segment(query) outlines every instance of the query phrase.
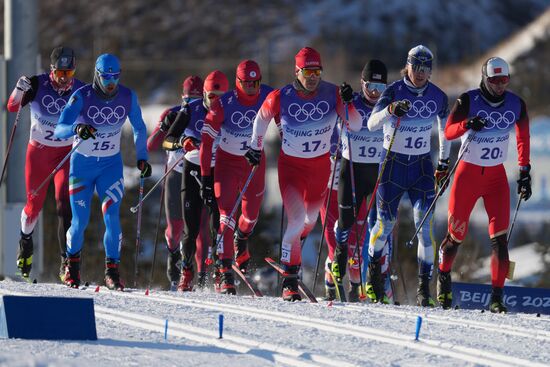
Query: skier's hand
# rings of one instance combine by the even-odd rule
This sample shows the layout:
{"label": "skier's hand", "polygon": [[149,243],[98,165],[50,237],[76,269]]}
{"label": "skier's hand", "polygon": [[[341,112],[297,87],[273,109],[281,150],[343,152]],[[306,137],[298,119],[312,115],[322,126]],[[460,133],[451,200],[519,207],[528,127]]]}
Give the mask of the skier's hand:
{"label": "skier's hand", "polygon": [[201,185],[200,194],[204,204],[210,208],[212,208],[214,204],[213,185],[213,180],[212,176],[202,176],[201,179]]}
{"label": "skier's hand", "polygon": [[95,139],[95,137],[94,133],[97,131],[93,126],[85,124],[78,124],[75,129],[76,134],[78,135],[80,139],[85,140],[89,139],[90,138]]}
{"label": "skier's hand", "polygon": [[32,88],[30,79],[28,77],[24,76],[23,76],[18,79],[16,86],[17,89],[23,92],[27,92],[28,91]]}
{"label": "skier's hand", "polygon": [[397,117],[401,117],[407,114],[411,106],[410,102],[407,100],[401,100],[399,101],[395,101],[388,105],[388,110],[390,114]]}
{"label": "skier's hand", "polygon": [[[447,187],[448,186],[448,182],[447,178],[449,174],[449,159],[440,159],[439,161],[436,169],[434,175],[436,182],[436,184],[439,189],[439,190],[443,192]],[[442,185],[444,184],[447,179],[446,185]]]}
{"label": "skier's hand", "polygon": [[530,165],[525,169],[520,169],[519,175],[519,179],[517,181],[518,186],[517,188],[517,192],[520,196],[520,198],[525,200],[526,201],[529,199],[532,194],[531,183],[530,169]]}
{"label": "skier's hand", "polygon": [[146,178],[151,176],[152,172],[152,168],[150,164],[145,160],[138,160],[137,164],[137,168],[141,171],[141,175],[140,173],[141,178]]}
{"label": "skier's hand", "polygon": [[188,152],[199,149],[199,144],[198,142],[195,138],[182,136],[180,140],[180,144],[184,151]]}
{"label": "skier's hand", "polygon": [[175,120],[177,115],[177,112],[173,111],[169,111],[171,112],[167,113],[161,122],[160,127],[160,131],[164,132],[168,132],[169,129]]}
{"label": "skier's hand", "polygon": [[257,150],[252,148],[249,148],[247,152],[245,153],[245,157],[249,163],[250,165],[255,166],[259,165],[261,160],[261,154],[262,154],[261,150]]}
{"label": "skier's hand", "polygon": [[345,82],[344,81],[339,88],[339,93],[341,98],[344,103],[348,103],[352,102],[353,98],[353,90],[351,86]]}
{"label": "skier's hand", "polygon": [[485,119],[480,117],[481,116],[476,116],[467,121],[466,125],[466,129],[471,129],[475,131],[479,131],[483,129],[486,125],[486,121]]}

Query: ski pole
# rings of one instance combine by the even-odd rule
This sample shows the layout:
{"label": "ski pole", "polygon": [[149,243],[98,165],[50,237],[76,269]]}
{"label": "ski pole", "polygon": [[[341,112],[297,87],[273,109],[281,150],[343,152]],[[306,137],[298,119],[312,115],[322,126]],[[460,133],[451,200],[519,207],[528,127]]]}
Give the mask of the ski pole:
{"label": "ski pole", "polygon": [[[330,201],[334,185],[337,167],[339,162],[338,161],[340,149],[343,127],[341,127],[338,140],[337,145],[331,181],[330,189],[328,194],[326,208],[325,213],[325,218],[322,229],[321,234],[321,238],[318,250],[315,272],[312,289],[312,293],[315,293],[316,284],[319,271],[320,259],[321,254],[323,245],[325,231],[328,220],[328,211],[330,207]],[[282,245],[282,239],[281,242]]]}
{"label": "ski pole", "polygon": [[143,197],[144,198],[140,198],[137,205],[130,208],[131,213],[136,213],[141,206],[142,206],[142,202],[146,200],[156,188],[159,184],[163,182],[168,174],[184,159],[184,155],[181,156],[181,157],[176,160],[164,174]]}
{"label": "ski pole", "polygon": [[59,171],[64,164],[70,157],[75,150],[81,145],[84,140],[80,140],[67,154],[59,163],[54,169],[48,176],[47,178],[43,180],[41,184],[34,190],[33,189],[30,193],[31,197],[36,197],[38,193],[41,189],[46,183],[49,183],[50,179]]}
{"label": "ski pole", "polygon": [[520,197],[518,198],[518,202],[516,206],[512,222],[511,223],[510,228],[508,232],[506,240],[507,242],[510,240],[511,236],[516,220],[521,202],[522,202],[522,198],[520,194]]}
{"label": "ski pole", "polygon": [[[161,218],[163,209],[165,189],[165,185],[163,184],[161,189],[160,200],[160,207],[155,234],[154,246],[152,263],[150,275],[148,285],[148,290],[150,288],[154,277],[154,271],[156,259],[156,255],[158,242],[158,237],[160,225]],[[165,172],[166,172],[168,168],[166,164],[165,167]]]}
{"label": "ski pole", "polygon": [[253,166],[247,179],[241,191],[238,196],[234,206],[231,211],[225,227],[217,239],[215,245],[216,248],[218,248],[219,244],[222,240],[225,233],[230,225],[230,223],[237,210],[242,199],[244,194],[246,191],[252,179],[254,174],[258,167],[259,166]]}
{"label": "ski pole", "polygon": [[[412,237],[405,245],[409,248],[413,246],[413,241],[417,236],[426,220],[433,210],[438,199],[441,197],[444,190],[440,188],[437,192],[435,197],[415,231]],[[475,137],[476,133],[475,132],[471,134],[463,145],[461,150],[455,163],[441,186],[442,188],[446,188],[451,178],[462,158],[464,154],[467,150],[470,143]]]}
{"label": "ski pole", "polygon": [[[279,253],[279,259],[282,255],[282,243],[283,239],[284,223],[284,204],[281,204],[281,209],[280,228],[280,234]],[[277,272],[277,289],[281,289],[281,276],[279,272]]]}
{"label": "ski pole", "polygon": [[[134,288],[137,284],[138,270],[138,258],[140,246],[140,232],[142,212],[142,205],[139,205],[138,212],[137,223],[136,244],[135,257],[134,280]],[[144,185],[144,177],[140,176],[139,191],[139,201],[141,202],[143,197]]]}
{"label": "ski pole", "polygon": [[4,177],[6,170],[9,157],[11,152],[11,148],[13,143],[14,138],[18,123],[19,122],[22,108],[21,104],[20,103],[15,119],[14,124],[12,128],[8,145],[6,152],[6,155],[4,159],[2,171],[0,178],[0,187],[1,187]]}

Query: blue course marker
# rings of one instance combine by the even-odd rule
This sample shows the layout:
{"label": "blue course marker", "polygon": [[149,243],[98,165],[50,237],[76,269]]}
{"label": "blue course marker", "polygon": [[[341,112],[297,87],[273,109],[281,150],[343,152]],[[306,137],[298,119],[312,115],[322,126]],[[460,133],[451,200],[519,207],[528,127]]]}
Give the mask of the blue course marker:
{"label": "blue course marker", "polygon": [[165,322],[164,340],[167,341],[168,327],[168,319],[166,319]]}
{"label": "blue course marker", "polygon": [[224,318],[223,314],[219,314],[219,339],[222,339],[223,337],[223,326]]}
{"label": "blue course marker", "polygon": [[415,341],[417,341],[419,340],[419,336],[422,323],[422,317],[418,315],[416,325],[415,337]]}

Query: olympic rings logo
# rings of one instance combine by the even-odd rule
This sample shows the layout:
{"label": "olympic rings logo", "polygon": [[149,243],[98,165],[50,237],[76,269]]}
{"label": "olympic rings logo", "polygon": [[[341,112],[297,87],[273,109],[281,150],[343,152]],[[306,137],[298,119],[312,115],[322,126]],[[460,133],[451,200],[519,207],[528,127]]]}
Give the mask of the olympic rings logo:
{"label": "olympic rings logo", "polygon": [[195,129],[199,134],[201,133],[204,122],[204,120],[202,119],[198,119],[195,123]]}
{"label": "olympic rings logo", "polygon": [[102,125],[106,123],[110,125],[115,125],[122,121],[124,121],[126,117],[126,109],[122,106],[118,106],[113,109],[113,108],[106,106],[100,108],[96,106],[90,106],[87,112],[87,117],[91,119],[96,125]]}
{"label": "olympic rings logo", "polygon": [[501,113],[497,111],[491,111],[489,114],[486,110],[481,110],[476,114],[480,117],[486,120],[486,128],[490,129],[496,126],[498,129],[503,130],[507,129],[508,127],[516,122],[516,117],[513,111],[508,110]]}
{"label": "olympic rings logo", "polygon": [[231,122],[235,125],[242,129],[245,129],[252,125],[256,116],[257,112],[254,110],[248,110],[243,114],[242,112],[238,111],[233,112],[231,116]]}
{"label": "olympic rings logo", "polygon": [[437,105],[435,101],[429,100],[425,102],[418,99],[411,103],[411,107],[407,114],[408,117],[413,118],[419,116],[422,118],[426,119],[433,115],[437,110]]}
{"label": "olympic rings logo", "polygon": [[357,110],[361,116],[362,121],[362,125],[363,127],[367,126],[367,122],[371,115],[371,112],[373,111],[365,112],[365,111],[361,109],[357,109]]}
{"label": "olympic rings logo", "polygon": [[319,121],[329,112],[330,106],[328,102],[324,101],[320,101],[316,104],[309,102],[302,105],[295,103],[290,104],[288,108],[288,114],[292,117],[299,122],[304,122],[308,120]]}
{"label": "olympic rings logo", "polygon": [[42,99],[41,104],[42,102],[42,105],[50,114],[55,115],[59,114],[63,109],[66,106],[67,102],[61,98],[57,98],[57,99],[50,95],[45,95]]}

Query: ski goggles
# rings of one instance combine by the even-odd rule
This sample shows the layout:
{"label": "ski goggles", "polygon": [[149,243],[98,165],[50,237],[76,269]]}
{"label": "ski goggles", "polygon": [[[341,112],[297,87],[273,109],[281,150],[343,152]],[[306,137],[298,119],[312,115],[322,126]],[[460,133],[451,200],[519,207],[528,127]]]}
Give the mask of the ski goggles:
{"label": "ski goggles", "polygon": [[305,78],[309,78],[312,76],[320,77],[322,73],[322,69],[308,69],[304,68],[300,70],[302,74]]}
{"label": "ski goggles", "polygon": [[430,73],[432,69],[431,66],[429,66],[425,64],[411,64],[411,67],[414,72],[417,72]]}
{"label": "ski goggles", "polygon": [[365,89],[370,92],[372,92],[376,91],[381,94],[386,88],[386,83],[369,82],[362,80],[361,79],[362,87]]}
{"label": "ski goggles", "polygon": [[489,77],[488,76],[487,81],[492,84],[505,84],[509,83],[510,79],[510,76],[506,75],[499,75],[501,76],[497,76]]}
{"label": "ski goggles", "polygon": [[120,72],[113,73],[103,72],[98,72],[99,77],[104,80],[118,80],[120,76]]}
{"label": "ski goggles", "polygon": [[53,69],[53,72],[56,77],[64,77],[69,78],[73,77],[75,73],[75,69],[69,69],[65,70],[59,69]]}
{"label": "ski goggles", "polygon": [[215,97],[223,95],[225,92],[215,90],[217,91],[212,91],[206,92],[206,97],[211,100],[212,99],[216,98]]}
{"label": "ski goggles", "polygon": [[255,81],[244,80],[238,79],[238,80],[242,87],[255,88],[259,86],[261,81],[262,80],[253,80]]}

